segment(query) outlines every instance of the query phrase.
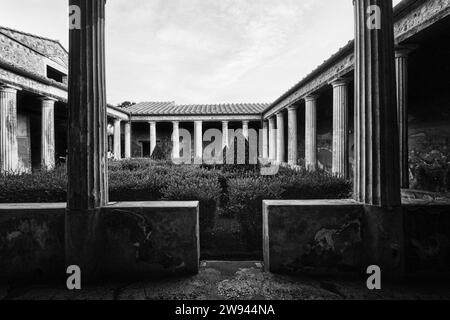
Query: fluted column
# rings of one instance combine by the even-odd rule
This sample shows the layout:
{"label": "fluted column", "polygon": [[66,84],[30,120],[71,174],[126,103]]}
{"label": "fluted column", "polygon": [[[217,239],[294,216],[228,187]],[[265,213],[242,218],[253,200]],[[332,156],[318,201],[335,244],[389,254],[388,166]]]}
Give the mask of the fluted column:
{"label": "fluted column", "polygon": [[245,139],[248,140],[249,136],[249,121],[243,121],[242,124],[242,133]]}
{"label": "fluted column", "polygon": [[349,80],[345,79],[338,79],[332,82],[333,92],[333,122],[332,167],[332,173],[339,177],[348,178],[348,86]]}
{"label": "fluted column", "polygon": [[409,135],[408,130],[408,56],[411,50],[408,48],[398,48],[395,52],[396,71],[397,99],[397,108],[399,128],[400,165],[400,174],[401,188],[409,189],[409,160],[408,139]]}
{"label": "fluted column", "polygon": [[125,140],[125,151],[124,149],[126,159],[130,159],[131,157],[131,122],[129,121],[128,120],[125,124],[124,128]]}
{"label": "fluted column", "polygon": [[1,165],[0,170],[1,174],[8,173],[16,173],[18,170],[18,154],[17,131],[17,88],[6,86],[0,86],[0,161]]}
{"label": "fluted column", "polygon": [[150,131],[150,157],[152,156],[154,151],[156,147],[156,142],[157,137],[156,130],[156,123],[155,121],[151,121],[150,123],[149,121]]}
{"label": "fluted column", "polygon": [[97,260],[99,255],[98,246],[98,227],[100,208],[108,203],[107,163],[106,158],[106,129],[107,125],[106,114],[105,65],[104,39],[105,25],[105,0],[69,0],[69,6],[78,6],[80,15],[80,23],[79,27],[72,28],[69,33],[69,47],[68,124],[68,192],[65,235],[66,241],[66,265],[78,265],[83,273],[83,281],[89,280],[94,274],[98,265]]}
{"label": "fluted column", "polygon": [[298,139],[297,116],[297,106],[290,106],[288,109],[288,163],[292,165],[296,165],[298,157]]}
{"label": "fluted column", "polygon": [[277,122],[277,155],[276,159],[278,163],[286,162],[285,161],[285,147],[284,120],[284,116],[283,112],[279,112],[276,116]]}
{"label": "fluted column", "polygon": [[310,95],[305,98],[305,166],[307,170],[313,171],[317,169],[317,113],[317,102],[318,96],[314,95]]}
{"label": "fluted column", "polygon": [[[355,56],[356,67],[355,72],[355,97],[356,101],[355,108],[355,179],[354,183],[356,200],[367,204],[387,207],[400,205],[399,145],[395,89],[396,85],[395,77],[393,19],[392,0],[355,0],[356,29]],[[368,12],[371,12],[379,23],[379,28],[374,24],[368,23],[370,17]]]}
{"label": "fluted column", "polygon": [[276,161],[277,153],[276,149],[277,151],[276,140],[277,140],[276,135],[276,118],[272,116],[269,120],[269,159],[272,161]]}
{"label": "fluted column", "polygon": [[227,121],[222,121],[222,150],[224,150],[229,147],[229,122]]}
{"label": "fluted column", "polygon": [[203,130],[202,121],[195,121],[195,130],[194,134],[195,144],[195,161],[197,162],[201,162],[203,157]]}
{"label": "fluted column", "polygon": [[54,168],[55,164],[55,142],[54,119],[54,111],[55,99],[43,98],[41,101],[41,164],[42,168],[46,170],[50,170]]}
{"label": "fluted column", "polygon": [[173,129],[172,140],[173,144],[172,155],[172,159],[179,159],[180,157],[180,143],[179,126],[179,122],[177,121],[173,121]]}
{"label": "fluted column", "polygon": [[121,158],[121,120],[119,119],[114,119],[114,157],[116,160],[120,160]]}
{"label": "fluted column", "polygon": [[263,119],[262,137],[262,153],[261,157],[264,159],[268,159],[269,158],[268,147],[268,121],[264,120]]}

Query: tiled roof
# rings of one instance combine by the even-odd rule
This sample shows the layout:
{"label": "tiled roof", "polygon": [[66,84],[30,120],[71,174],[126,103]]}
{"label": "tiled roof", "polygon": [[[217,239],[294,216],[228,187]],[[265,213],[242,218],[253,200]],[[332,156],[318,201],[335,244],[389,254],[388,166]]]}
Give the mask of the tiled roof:
{"label": "tiled roof", "polygon": [[248,115],[259,114],[270,105],[269,104],[263,103],[250,103],[228,104],[218,104],[196,105],[177,105],[173,102],[143,102],[132,106],[125,108],[126,111],[134,115]]}

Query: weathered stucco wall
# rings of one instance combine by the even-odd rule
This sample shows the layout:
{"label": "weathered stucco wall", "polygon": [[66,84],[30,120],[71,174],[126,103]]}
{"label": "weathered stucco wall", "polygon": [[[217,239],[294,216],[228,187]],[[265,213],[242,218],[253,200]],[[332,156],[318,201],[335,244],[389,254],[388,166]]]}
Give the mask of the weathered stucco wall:
{"label": "weathered stucco wall", "polygon": [[265,267],[273,273],[297,273],[326,275],[349,274],[365,274],[366,268],[374,264],[380,266],[385,277],[450,277],[450,203],[434,204],[421,200],[408,200],[401,208],[393,209],[364,205],[348,200],[318,200],[314,201],[263,201],[264,255]]}
{"label": "weathered stucco wall", "polygon": [[[98,238],[100,250],[97,263],[99,279],[118,278],[142,278],[169,275],[193,274],[198,272],[199,262],[199,241],[198,202],[136,202],[112,204],[102,210]],[[65,204],[0,204],[0,281],[6,283],[16,281],[31,281],[35,282],[52,279],[65,277],[65,242],[64,238]]]}

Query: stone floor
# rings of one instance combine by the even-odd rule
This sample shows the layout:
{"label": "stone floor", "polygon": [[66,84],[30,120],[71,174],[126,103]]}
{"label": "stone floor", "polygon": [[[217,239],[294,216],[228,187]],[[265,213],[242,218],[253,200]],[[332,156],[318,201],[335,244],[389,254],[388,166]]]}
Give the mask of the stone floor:
{"label": "stone floor", "polygon": [[181,299],[196,300],[226,299],[237,300],[274,300],[362,299],[450,299],[450,286],[441,283],[437,284],[412,283],[404,284],[388,284],[384,283],[381,291],[369,291],[365,285],[365,281],[326,279],[318,279],[306,277],[292,277],[276,275],[262,272],[262,265],[258,262],[202,262],[200,273],[194,276],[175,279],[129,283],[106,284],[99,286],[89,286],[80,291],[71,292],[62,287],[52,286],[9,287],[0,285],[0,299],[17,300],[59,299],[83,300],[92,299],[123,300],[166,299],[177,300]]}

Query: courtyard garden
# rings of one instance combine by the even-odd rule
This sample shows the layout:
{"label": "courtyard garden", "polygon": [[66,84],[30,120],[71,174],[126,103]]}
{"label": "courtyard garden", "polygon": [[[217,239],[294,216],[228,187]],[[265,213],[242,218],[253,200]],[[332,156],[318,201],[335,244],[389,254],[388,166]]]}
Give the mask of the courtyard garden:
{"label": "courtyard garden", "polygon": [[[169,201],[198,200],[200,204],[201,259],[224,259],[245,260],[262,258],[262,199],[331,199],[350,198],[352,189],[351,181],[334,177],[324,171],[310,172],[281,167],[276,175],[262,176],[259,165],[176,165],[168,161],[158,161],[147,159],[131,159],[133,160],[113,161],[109,162],[109,196],[111,202],[128,201],[152,201],[165,200]],[[60,166],[51,171],[41,171],[30,174],[12,175],[0,177],[0,203],[46,203],[66,201],[67,178],[66,166]]]}

